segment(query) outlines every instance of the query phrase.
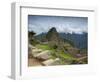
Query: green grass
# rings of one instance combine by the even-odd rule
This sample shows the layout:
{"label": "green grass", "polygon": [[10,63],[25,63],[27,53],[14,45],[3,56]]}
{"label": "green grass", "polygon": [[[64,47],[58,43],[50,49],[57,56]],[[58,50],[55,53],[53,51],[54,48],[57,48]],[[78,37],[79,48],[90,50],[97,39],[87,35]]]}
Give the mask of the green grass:
{"label": "green grass", "polygon": [[39,44],[35,46],[38,48],[44,50],[50,50],[51,48],[46,44]]}
{"label": "green grass", "polygon": [[65,54],[64,52],[61,52],[60,54],[63,58],[68,59],[66,58],[71,58],[73,57],[69,54]]}
{"label": "green grass", "polygon": [[67,54],[62,51],[59,50],[58,52],[57,50],[52,48],[47,44],[39,44],[35,46],[38,48],[44,50],[50,50],[51,52],[51,58],[54,59],[58,57],[61,58],[62,61],[60,62],[63,64],[67,63],[65,62],[64,61],[64,60],[73,61],[71,60],[76,60],[76,58],[75,58],[70,54],[67,53]]}

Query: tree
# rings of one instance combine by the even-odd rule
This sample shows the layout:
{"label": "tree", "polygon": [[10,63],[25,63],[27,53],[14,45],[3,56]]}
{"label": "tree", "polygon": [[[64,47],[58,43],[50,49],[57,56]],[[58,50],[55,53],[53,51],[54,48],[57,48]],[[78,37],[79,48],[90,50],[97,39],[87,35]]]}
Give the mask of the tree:
{"label": "tree", "polygon": [[33,45],[35,45],[39,42],[34,39],[34,36],[36,33],[32,31],[29,31],[28,33],[29,43]]}
{"label": "tree", "polygon": [[36,33],[32,31],[29,31],[28,34],[29,39],[32,39]]}

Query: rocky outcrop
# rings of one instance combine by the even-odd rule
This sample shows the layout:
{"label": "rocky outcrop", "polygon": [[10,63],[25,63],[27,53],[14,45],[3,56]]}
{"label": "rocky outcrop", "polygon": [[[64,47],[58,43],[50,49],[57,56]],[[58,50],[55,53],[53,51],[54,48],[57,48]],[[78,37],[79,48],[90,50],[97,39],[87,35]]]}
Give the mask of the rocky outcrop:
{"label": "rocky outcrop", "polygon": [[54,59],[50,59],[43,62],[41,63],[45,66],[58,65],[56,64],[60,65],[59,64],[60,59],[58,58]]}
{"label": "rocky outcrop", "polygon": [[42,52],[35,55],[35,57],[42,60],[46,60],[50,58],[51,57],[50,54],[51,54],[49,50],[45,50],[47,51],[42,51]]}

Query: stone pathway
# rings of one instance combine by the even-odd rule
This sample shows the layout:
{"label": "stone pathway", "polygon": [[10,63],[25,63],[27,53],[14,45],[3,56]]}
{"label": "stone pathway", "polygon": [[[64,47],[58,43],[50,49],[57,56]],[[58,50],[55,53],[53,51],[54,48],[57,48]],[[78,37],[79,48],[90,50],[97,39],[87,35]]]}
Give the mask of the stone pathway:
{"label": "stone pathway", "polygon": [[34,58],[29,58],[28,61],[28,65],[31,66],[47,66],[52,65],[57,63],[58,60],[59,62],[59,58],[53,59],[51,57],[51,52],[48,50],[42,51],[42,50],[32,46],[33,45],[28,46],[31,48],[31,53],[33,57]]}
{"label": "stone pathway", "polygon": [[59,58],[55,58],[57,59],[49,59],[41,63],[45,66],[56,65],[57,63],[58,61],[59,63]]}

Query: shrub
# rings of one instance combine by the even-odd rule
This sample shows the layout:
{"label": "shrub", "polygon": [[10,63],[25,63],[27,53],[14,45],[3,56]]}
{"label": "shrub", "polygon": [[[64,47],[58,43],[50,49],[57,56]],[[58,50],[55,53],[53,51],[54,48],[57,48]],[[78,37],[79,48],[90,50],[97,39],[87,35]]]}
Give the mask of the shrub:
{"label": "shrub", "polygon": [[56,49],[59,47],[55,44],[54,46],[53,44],[53,48]]}

